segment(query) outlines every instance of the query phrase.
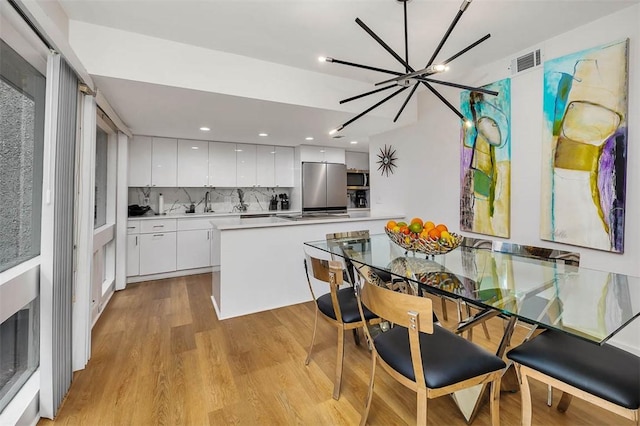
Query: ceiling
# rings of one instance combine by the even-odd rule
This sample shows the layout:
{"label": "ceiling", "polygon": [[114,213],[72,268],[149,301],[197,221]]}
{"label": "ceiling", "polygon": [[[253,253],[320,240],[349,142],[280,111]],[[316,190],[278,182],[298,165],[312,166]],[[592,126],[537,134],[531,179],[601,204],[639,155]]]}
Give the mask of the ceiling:
{"label": "ceiling", "polygon": [[[385,74],[316,61],[318,56],[329,56],[348,61],[401,71],[398,63],[353,21],[357,16],[403,57],[404,55],[402,3],[395,0],[220,0],[197,1],[185,0],[141,1],[59,0],[70,19],[142,34],[313,71],[373,83],[385,78]],[[360,144],[346,148],[367,150],[368,136],[393,128],[392,120],[362,118],[345,130],[346,138],[334,141],[325,132],[350,118],[355,114],[282,104],[251,99],[96,76],[96,83],[134,133],[187,138],[224,140],[265,144],[256,134],[265,130],[276,137],[266,143],[296,145],[301,143],[338,144],[345,146],[345,140],[360,139]],[[608,14],[640,2],[640,0],[476,0],[468,8],[436,60],[444,60],[489,32],[490,39],[451,63],[452,68],[460,69],[490,62],[517,53],[542,41]],[[459,8],[462,0],[413,0],[408,3],[409,62],[417,70],[425,65]],[[193,129],[200,124],[197,111],[192,108],[194,100],[202,108],[215,112],[224,124],[209,135],[202,135]],[[371,105],[383,96],[374,95],[368,98]],[[314,142],[305,141],[304,136],[315,136]],[[399,108],[405,96],[399,96],[396,101]]]}

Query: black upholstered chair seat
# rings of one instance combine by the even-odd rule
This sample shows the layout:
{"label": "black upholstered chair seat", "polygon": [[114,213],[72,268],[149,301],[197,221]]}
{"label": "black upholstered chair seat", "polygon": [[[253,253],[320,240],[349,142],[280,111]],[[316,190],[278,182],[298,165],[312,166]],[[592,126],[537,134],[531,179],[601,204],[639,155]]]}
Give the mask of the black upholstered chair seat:
{"label": "black upholstered chair seat", "polygon": [[[434,326],[433,334],[420,333],[420,345],[426,386],[433,389],[443,387],[504,368],[505,364],[503,360],[469,341],[439,326]],[[379,356],[394,369],[410,380],[415,381],[415,377],[412,363],[408,330],[403,327],[396,326],[387,332],[381,334],[374,338],[374,343]]]}
{"label": "black upholstered chair seat", "polygon": [[[361,321],[361,320],[356,297],[352,287],[349,287],[338,290],[337,295],[343,322],[346,323],[352,323]],[[336,316],[334,311],[331,296],[331,292],[317,298],[318,309],[327,316],[335,320]],[[365,308],[363,310],[366,320],[377,318],[377,316]]]}
{"label": "black upholstered chair seat", "polygon": [[640,405],[640,358],[610,345],[604,345],[600,346],[559,332],[548,330],[529,341],[511,350],[507,355],[509,359],[603,399],[629,409],[638,409]]}

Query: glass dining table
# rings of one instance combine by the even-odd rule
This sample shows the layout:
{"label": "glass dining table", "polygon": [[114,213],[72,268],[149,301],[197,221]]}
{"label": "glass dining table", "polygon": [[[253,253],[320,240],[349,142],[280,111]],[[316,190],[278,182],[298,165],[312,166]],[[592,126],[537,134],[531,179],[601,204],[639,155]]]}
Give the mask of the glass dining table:
{"label": "glass dining table", "polygon": [[[496,353],[502,357],[510,343],[512,332],[518,320],[536,327],[558,330],[599,345],[603,344],[640,315],[640,277],[579,267],[576,259],[554,256],[554,250],[493,241],[465,238],[459,247],[445,254],[432,256],[407,251],[392,242],[386,234],[375,234],[366,238],[312,241],[304,243],[307,247],[326,252],[345,259],[356,267],[361,267],[411,286],[418,295],[428,293],[464,302],[477,308],[478,313],[460,322],[455,332],[461,333],[490,318],[500,315],[506,319],[503,335]],[[484,388],[480,388],[453,396],[468,422],[475,417]],[[515,383],[512,368],[510,382]]]}

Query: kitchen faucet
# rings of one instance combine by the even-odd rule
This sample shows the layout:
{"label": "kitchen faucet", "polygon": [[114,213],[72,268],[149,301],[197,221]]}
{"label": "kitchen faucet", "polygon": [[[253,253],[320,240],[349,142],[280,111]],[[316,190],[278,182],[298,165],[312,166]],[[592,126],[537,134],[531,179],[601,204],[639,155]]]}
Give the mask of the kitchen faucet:
{"label": "kitchen faucet", "polygon": [[208,190],[205,194],[204,203],[204,212],[212,212],[211,205],[211,198],[210,193]]}

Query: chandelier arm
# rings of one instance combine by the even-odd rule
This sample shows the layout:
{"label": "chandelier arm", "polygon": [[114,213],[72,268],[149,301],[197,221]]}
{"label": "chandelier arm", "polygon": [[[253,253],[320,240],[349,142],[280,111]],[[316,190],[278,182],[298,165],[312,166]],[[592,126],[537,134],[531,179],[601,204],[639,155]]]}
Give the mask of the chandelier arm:
{"label": "chandelier arm", "polygon": [[404,74],[400,72],[379,68],[371,66],[349,62],[333,58],[330,59],[332,60],[327,62],[337,63],[343,65],[355,67],[384,73],[396,75],[400,76]]}
{"label": "chandelier arm", "polygon": [[362,112],[344,123],[337,128],[341,131],[342,129],[361,117],[379,106],[397,95],[403,91],[407,89],[407,87],[402,87],[402,88],[393,93]]}
{"label": "chandelier arm", "polygon": [[467,90],[484,93],[489,95],[498,96],[499,92],[486,89],[479,87],[475,87],[454,83],[437,80],[426,78],[418,77],[414,79],[424,82],[428,82]]}
{"label": "chandelier arm", "polygon": [[428,83],[424,81],[420,81],[424,85],[450,109],[462,120],[466,120],[462,113],[459,111],[445,98],[434,88]]}
{"label": "chandelier arm", "polygon": [[358,18],[354,21],[362,28],[377,42],[400,63],[405,66],[405,68],[411,72],[416,71],[412,67],[378,36],[361,20]]}
{"label": "chandelier arm", "polygon": [[394,124],[396,122],[406,106],[418,87],[418,84],[415,84],[412,89],[411,91],[403,103],[401,107],[396,115],[393,120]]}
{"label": "chandelier arm", "polygon": [[442,48],[460,19],[462,15],[472,0],[464,0],[458,11],[454,19],[447,30],[436,49],[432,55],[427,65],[428,66],[432,65],[436,57]]}
{"label": "chandelier arm", "polygon": [[339,103],[341,104],[349,102],[372,94],[392,88],[397,87],[397,85],[393,84],[395,85],[391,85],[377,89],[349,98],[340,101]]}
{"label": "chandelier arm", "polygon": [[480,44],[485,41],[491,37],[491,34],[486,35],[475,42],[471,44],[454,55],[446,60],[442,62],[442,65],[445,65],[451,62],[463,54]]}
{"label": "chandelier arm", "polygon": [[[403,1],[404,19],[404,30],[405,52],[405,63],[409,63],[408,39],[408,30],[407,9],[407,1]],[[405,67],[406,73],[410,71]]]}

